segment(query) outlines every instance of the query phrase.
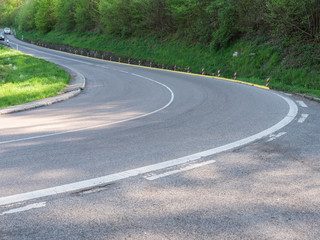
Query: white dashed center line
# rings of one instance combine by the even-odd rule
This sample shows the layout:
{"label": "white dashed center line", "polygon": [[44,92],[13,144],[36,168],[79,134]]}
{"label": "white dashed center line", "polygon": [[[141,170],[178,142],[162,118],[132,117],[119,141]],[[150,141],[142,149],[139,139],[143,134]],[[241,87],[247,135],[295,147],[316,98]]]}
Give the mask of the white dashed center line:
{"label": "white dashed center line", "polygon": [[204,166],[209,164],[217,162],[215,160],[211,160],[209,161],[208,161],[200,163],[189,165],[185,167],[175,170],[170,171],[160,174],[151,174],[143,177],[146,179],[149,180],[152,180],[150,181],[161,178],[172,175],[178,173],[179,173],[190,170]]}
{"label": "white dashed center line", "polygon": [[301,116],[298,121],[299,123],[303,123],[307,118],[309,115],[310,114],[301,114]]}
{"label": "white dashed center line", "polygon": [[274,135],[276,134],[273,134],[269,136],[271,138],[266,142],[270,142],[286,134],[286,132],[281,132],[281,133]]}
{"label": "white dashed center line", "polygon": [[31,210],[34,209],[41,208],[46,206],[46,202],[41,202],[39,203],[31,204],[23,207],[12,209],[4,212],[0,214],[0,216],[5,215],[11,214],[18,213]]}
{"label": "white dashed center line", "polygon": [[307,108],[308,106],[302,101],[297,101],[298,104],[302,107]]}

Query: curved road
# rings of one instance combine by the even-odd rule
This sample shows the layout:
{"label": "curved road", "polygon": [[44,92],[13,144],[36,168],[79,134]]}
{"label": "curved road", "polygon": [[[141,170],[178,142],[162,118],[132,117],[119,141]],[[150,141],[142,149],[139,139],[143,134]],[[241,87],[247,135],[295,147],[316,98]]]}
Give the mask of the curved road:
{"label": "curved road", "polygon": [[[79,233],[80,218],[69,212],[70,225],[79,227],[71,231],[61,220],[48,220],[55,217],[55,208],[60,208],[58,203],[61,201],[65,212],[79,201],[95,202],[84,199],[73,199],[74,196],[86,196],[86,188],[100,206],[93,209],[105,208],[102,212],[108,212],[116,206],[124,204],[114,195],[102,205],[103,199],[93,193],[103,191],[115,184],[121,184],[122,188],[134,188],[138,185],[145,185],[147,180],[175,178],[175,174],[215,163],[221,154],[228,154],[249,147],[259,139],[278,138],[281,131],[299,117],[297,102],[287,95],[254,87],[211,78],[133,66],[83,57],[55,51],[27,44],[9,37],[13,45],[18,44],[20,51],[63,65],[84,75],[87,83],[85,90],[75,98],[43,108],[0,117],[0,202],[7,225],[3,233],[4,239],[45,237],[60,239],[62,235],[67,239],[88,239],[93,230],[96,239],[143,239],[137,233],[139,228],[131,227],[122,228],[123,217],[119,219],[119,211],[116,215],[117,222],[107,223],[101,218],[96,219],[92,209],[82,214],[97,224],[97,230],[89,224],[85,233]],[[187,235],[181,235],[183,231],[177,226],[179,234],[174,235],[175,229],[154,231],[149,228],[145,239],[170,239],[193,238],[194,230]],[[46,226],[42,232],[35,226],[39,218],[36,211],[48,211],[49,203],[55,206],[46,220],[61,231],[55,232]],[[31,226],[27,227],[26,223],[16,223],[16,218],[28,212],[33,213]],[[209,226],[206,231],[194,235],[212,239]],[[164,200],[166,206],[170,205],[170,196]],[[11,229],[16,225],[21,227],[17,232]],[[230,230],[226,236],[230,239],[234,230]],[[159,191],[156,186],[151,187],[155,192]],[[113,230],[100,230],[114,226]],[[162,225],[169,227],[164,219]],[[15,209],[22,213],[11,213]],[[258,235],[250,235],[254,240]],[[22,229],[27,229],[28,234],[24,233]],[[135,180],[140,183],[131,185]],[[166,237],[168,231],[173,234]],[[142,200],[146,195],[141,193]],[[10,228],[9,221],[14,223]],[[108,204],[109,200],[115,204]],[[115,232],[119,228],[123,229]]]}

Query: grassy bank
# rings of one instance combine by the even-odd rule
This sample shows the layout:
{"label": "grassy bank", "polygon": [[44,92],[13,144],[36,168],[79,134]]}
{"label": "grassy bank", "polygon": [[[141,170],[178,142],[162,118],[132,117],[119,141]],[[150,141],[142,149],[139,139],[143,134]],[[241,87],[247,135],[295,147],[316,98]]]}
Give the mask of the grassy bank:
{"label": "grassy bank", "polygon": [[63,70],[59,68],[55,65],[44,60],[35,58],[10,49],[5,48],[0,46],[0,108],[21,104],[49,97],[54,96],[63,88],[67,85],[70,79],[69,75]]}
{"label": "grassy bank", "polygon": [[[305,45],[292,49],[286,48],[286,50],[277,44],[263,37],[257,38],[244,38],[234,43],[227,47],[218,50],[202,44],[191,44],[179,39],[169,38],[163,39],[152,36],[145,38],[116,38],[105,34],[53,31],[47,34],[32,31],[17,34],[20,39],[23,33],[25,39],[48,42],[101,51],[106,51],[122,57],[127,57],[144,60],[151,60],[159,65],[164,64],[172,68],[176,64],[180,70],[185,70],[189,66],[193,73],[200,73],[202,68],[205,68],[205,72],[211,74],[217,74],[218,68],[221,72],[221,76],[227,78],[233,78],[233,73],[236,72],[239,80],[265,85],[267,76],[271,76],[270,87],[279,90],[301,93],[320,97],[320,66],[319,49],[314,45]],[[238,56],[232,57],[234,52],[238,52]]]}

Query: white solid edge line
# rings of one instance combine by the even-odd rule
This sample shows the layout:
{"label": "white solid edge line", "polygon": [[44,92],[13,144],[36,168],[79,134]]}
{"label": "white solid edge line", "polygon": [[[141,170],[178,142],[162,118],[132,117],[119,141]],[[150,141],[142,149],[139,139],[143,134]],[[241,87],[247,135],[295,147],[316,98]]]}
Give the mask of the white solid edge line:
{"label": "white solid edge line", "polygon": [[[85,128],[78,129],[67,131],[49,134],[44,135],[40,135],[32,137],[17,139],[0,142],[0,145],[11,143],[19,142],[29,140],[31,140],[43,138],[55,136],[71,133],[98,128],[126,122],[146,117],[159,112],[165,109],[171,105],[174,100],[174,94],[172,90],[166,85],[152,79],[135,74],[130,74],[150,81],[151,81],[159,85],[164,87],[170,92],[171,96],[170,101],[164,106],[154,111],[135,117],[118,121],[115,122],[98,125],[92,126]],[[40,52],[56,57],[81,63],[89,65],[95,65],[90,63],[74,59],[69,57],[65,57],[59,56],[49,53],[46,52],[42,50],[29,48],[30,47],[23,46],[23,47],[28,49],[33,50]],[[103,66],[99,66],[103,68],[105,67]]]}
{"label": "white solid edge line", "polygon": [[298,107],[293,101],[288,98],[275,93],[273,93],[286,101],[289,106],[289,111],[285,118],[284,118],[279,122],[271,127],[261,132],[246,138],[236,141],[232,143],[205,151],[196,153],[191,155],[155,164],[130,170],[108,175],[101,177],[63,185],[35,191],[8,196],[0,198],[0,206],[46,197],[69,192],[76,191],[121,180],[155,171],[201,159],[202,157],[206,157],[242,146],[267,136],[279,130],[287,125],[294,120],[298,112]]}
{"label": "white solid edge line", "polygon": [[118,124],[126,122],[143,118],[152,115],[161,111],[165,109],[170,106],[173,102],[175,96],[173,92],[168,86],[164,84],[154,80],[140,75],[134,74],[132,73],[131,75],[150,81],[155,83],[165,88],[169,91],[171,96],[169,101],[167,104],[162,107],[151,112],[147,113],[131,118],[121,120],[114,122],[97,125],[91,126],[89,127],[72,130],[61,132],[49,134],[35,136],[26,138],[16,139],[5,141],[0,142],[0,145],[18,142],[37,139],[55,136],[71,133],[73,133],[97,128],[104,127],[116,124]]}

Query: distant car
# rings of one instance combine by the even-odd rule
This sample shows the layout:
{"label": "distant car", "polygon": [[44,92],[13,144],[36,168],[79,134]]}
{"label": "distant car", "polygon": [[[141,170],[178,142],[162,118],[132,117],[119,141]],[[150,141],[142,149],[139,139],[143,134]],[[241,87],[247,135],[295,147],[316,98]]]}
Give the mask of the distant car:
{"label": "distant car", "polygon": [[4,31],[5,34],[11,34],[11,29],[9,28],[5,28]]}
{"label": "distant car", "polygon": [[0,33],[0,40],[4,41],[5,39],[4,35],[2,34],[4,33]]}

